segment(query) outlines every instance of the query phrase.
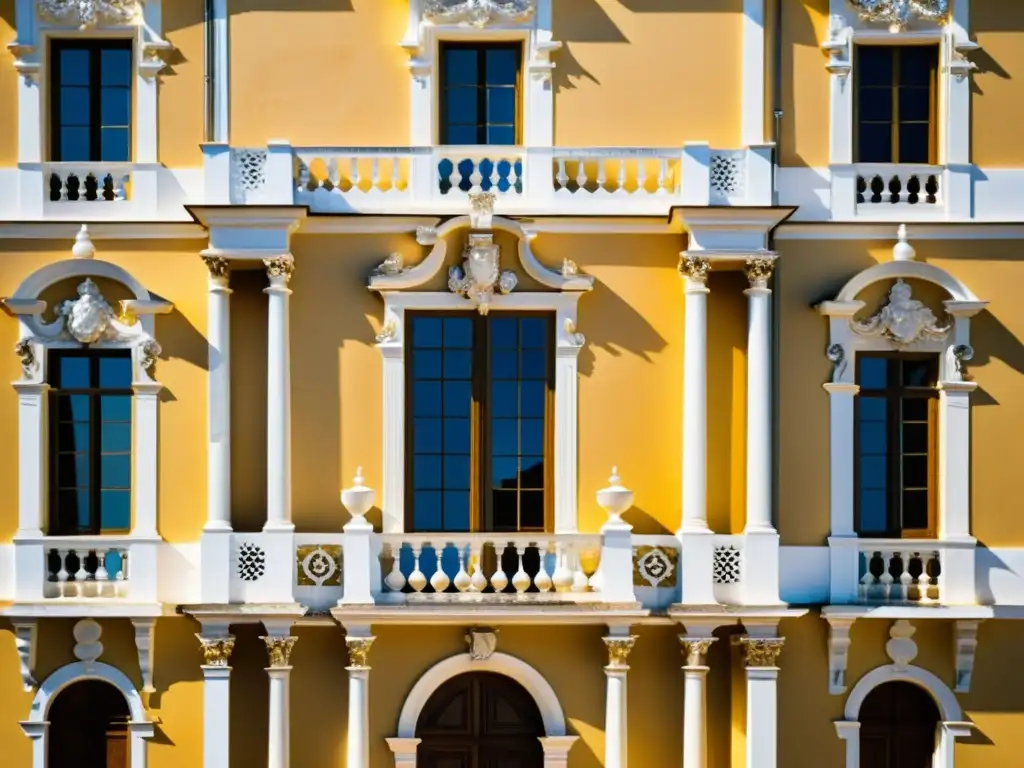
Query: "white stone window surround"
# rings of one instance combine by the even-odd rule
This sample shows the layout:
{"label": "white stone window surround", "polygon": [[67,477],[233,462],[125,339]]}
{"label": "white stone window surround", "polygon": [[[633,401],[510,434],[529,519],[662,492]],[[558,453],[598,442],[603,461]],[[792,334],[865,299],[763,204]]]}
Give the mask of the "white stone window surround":
{"label": "white stone window surround", "polygon": [[140,695],[128,677],[119,669],[99,661],[80,661],[62,666],[52,673],[40,686],[33,700],[28,719],[20,723],[23,731],[32,741],[32,768],[46,768],[48,756],[48,713],[54,699],[63,689],[75,683],[91,680],[100,681],[114,686],[125,698],[131,717],[128,726],[130,737],[130,768],[147,768],[147,739],[154,737],[154,725],[149,718]]}
{"label": "white stone window surround", "polygon": [[159,541],[157,526],[158,426],[159,396],[163,386],[145,365],[157,352],[154,315],[168,312],[173,308],[169,302],[153,299],[149,292],[124,269],[118,265],[89,258],[74,258],[47,265],[32,273],[4,303],[8,310],[17,316],[19,325],[18,344],[23,361],[23,376],[12,385],[18,394],[18,528],[14,543],[45,544],[43,531],[49,497],[47,490],[48,443],[47,424],[47,350],[83,347],[76,340],[61,338],[62,322],[45,323],[41,317],[47,306],[38,296],[55,284],[76,279],[99,278],[116,282],[128,288],[135,298],[123,302],[123,308],[138,317],[134,326],[120,326],[118,339],[99,343],[104,349],[130,349],[132,357],[132,407],[132,539]]}
{"label": "white stone window surround", "polygon": [[980,48],[969,36],[969,0],[950,0],[951,11],[945,24],[916,18],[907,30],[891,31],[883,25],[862,21],[848,0],[830,0],[830,28],[828,38],[820,45],[828,57],[826,66],[830,74],[830,164],[832,171],[833,200],[844,200],[848,191],[840,186],[850,176],[841,172],[855,163],[855,47],[859,45],[893,45],[940,44],[937,122],[938,153],[937,162],[942,168],[941,192],[947,211],[956,216],[971,216],[970,101],[971,80],[968,73],[975,67],[963,54]]}
{"label": "white stone window surround", "polygon": [[440,65],[439,49],[442,42],[478,42],[483,43],[521,41],[524,46],[522,64],[522,145],[528,147],[552,147],[554,138],[554,95],[550,55],[561,47],[561,43],[552,40],[552,0],[535,0],[534,11],[529,19],[522,22],[506,21],[496,18],[480,27],[466,23],[433,23],[424,12],[425,0],[409,0],[409,20],[406,33],[400,45],[409,54],[410,86],[410,145],[415,146],[432,146],[437,144],[439,135]]}
{"label": "white stone window surround", "polygon": [[[943,602],[949,604],[975,604],[974,557],[975,540],[970,532],[970,394],[978,384],[965,380],[958,367],[973,354],[970,344],[970,319],[988,304],[980,300],[961,281],[938,267],[911,258],[873,265],[852,278],[833,300],[822,303],[818,311],[829,319],[829,339],[827,353],[834,367],[831,381],[823,385],[830,397],[830,545],[832,552],[831,603],[855,603],[859,575],[858,535],[855,530],[854,444],[855,402],[860,389],[856,381],[856,357],[859,352],[924,352],[939,355],[938,540],[951,545],[943,553]],[[942,338],[919,338],[910,345],[901,345],[883,336],[869,337],[856,333],[850,322],[866,304],[856,297],[874,283],[907,280],[930,282],[945,290],[951,298],[942,302],[952,326]],[[908,245],[903,240],[895,250]]]}
{"label": "white stone window surround", "polygon": [[[381,332],[377,337],[377,346],[383,357],[383,403],[384,453],[382,487],[383,533],[405,533],[405,382],[406,378],[404,348],[406,310],[475,310],[473,304],[461,296],[448,292],[430,292],[413,290],[432,280],[445,268],[448,245],[445,236],[472,223],[469,216],[460,216],[449,220],[435,230],[422,228],[416,233],[420,244],[434,246],[426,258],[416,266],[393,274],[375,274],[370,281],[370,289],[380,293],[385,303],[385,314]],[[586,340],[577,330],[577,307],[580,296],[592,288],[594,278],[578,274],[566,275],[550,270],[538,262],[529,245],[535,233],[527,232],[517,221],[495,216],[489,229],[513,233],[519,238],[518,258],[526,273],[543,286],[553,290],[546,292],[515,292],[492,296],[489,311],[551,311],[555,313],[554,495],[554,533],[574,533],[578,531],[577,487],[578,375],[578,354]]]}
{"label": "white stone window surround", "polygon": [[[50,90],[47,69],[50,39],[72,39],[115,38],[132,40],[135,69],[132,117],[133,147],[133,162],[137,164],[154,164],[158,162],[158,129],[157,76],[165,65],[160,57],[173,46],[162,37],[162,0],[137,0],[134,20],[127,24],[110,24],[101,16],[95,28],[83,29],[70,20],[54,20],[39,14],[37,0],[16,0],[15,11],[17,40],[7,45],[14,58],[14,66],[21,76],[18,89],[19,132],[18,164],[33,164],[24,170],[38,170],[35,165],[48,160]],[[47,180],[39,190],[41,196],[47,189]]]}
{"label": "white stone window surround", "polygon": [[486,658],[476,660],[468,653],[459,654],[445,659],[434,665],[418,679],[404,702],[399,718],[397,737],[386,739],[394,755],[396,767],[415,768],[417,748],[420,742],[415,733],[418,721],[431,696],[447,681],[461,674],[486,672],[504,675],[520,684],[536,703],[544,723],[546,736],[541,738],[545,757],[544,766],[551,768],[565,768],[568,764],[568,753],[579,737],[566,734],[566,719],[558,698],[550,684],[535,668],[518,658],[501,652],[495,652]]}
{"label": "white stone window surround", "polygon": [[860,768],[860,712],[865,699],[872,690],[887,683],[901,681],[916,684],[928,692],[938,706],[941,719],[937,731],[933,767],[938,768],[955,768],[955,739],[969,737],[974,727],[973,723],[965,721],[955,695],[936,675],[920,667],[890,664],[878,667],[865,674],[858,682],[849,695],[844,710],[844,720],[834,722],[838,737],[845,742],[845,768]]}

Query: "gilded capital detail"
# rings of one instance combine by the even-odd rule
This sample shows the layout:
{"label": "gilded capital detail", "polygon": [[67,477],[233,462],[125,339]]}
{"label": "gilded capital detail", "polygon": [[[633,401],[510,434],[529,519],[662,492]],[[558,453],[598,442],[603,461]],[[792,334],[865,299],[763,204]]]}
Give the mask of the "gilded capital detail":
{"label": "gilded capital detail", "polygon": [[294,636],[275,637],[269,636],[264,636],[263,639],[267,647],[269,661],[270,667],[275,668],[290,667],[290,655],[295,644],[298,638]]}
{"label": "gilded capital detail", "polygon": [[739,640],[743,649],[747,667],[764,668],[777,667],[778,658],[781,653],[785,640],[784,638],[756,638],[744,637]]}
{"label": "gilded capital detail", "polygon": [[706,257],[690,255],[681,256],[678,269],[681,275],[693,281],[703,283],[707,281],[711,266],[709,261]]}
{"label": "gilded capital detail", "polygon": [[706,666],[706,655],[713,643],[717,641],[717,638],[689,638],[681,635],[679,639],[682,646],[682,651],[686,659],[686,667],[701,667]]}
{"label": "gilded capital detail", "polygon": [[368,657],[372,644],[376,638],[372,635],[367,637],[346,637],[346,644],[348,648],[350,667],[357,668],[369,668],[368,661]]}
{"label": "gilded capital detail", "polygon": [[284,284],[289,281],[294,271],[294,259],[290,256],[280,256],[263,260],[267,273],[268,277],[272,279],[279,278],[283,278]]}
{"label": "gilded capital detail", "polygon": [[205,255],[201,257],[209,271],[211,277],[216,278],[223,278],[227,277],[228,267],[228,259],[217,256],[207,256]]}
{"label": "gilded capital detail", "polygon": [[609,659],[608,665],[605,669],[628,669],[628,657],[634,646],[637,636],[628,636],[626,637],[604,637],[603,640],[608,649]]}
{"label": "gilded capital detail", "polygon": [[766,288],[773,271],[774,259],[758,257],[756,258],[747,258],[745,266],[745,271],[751,286],[757,288]]}
{"label": "gilded capital detail", "polygon": [[204,666],[221,667],[228,667],[235,642],[235,637],[230,635],[219,637],[205,637],[197,633],[196,638],[200,641],[204,659]]}

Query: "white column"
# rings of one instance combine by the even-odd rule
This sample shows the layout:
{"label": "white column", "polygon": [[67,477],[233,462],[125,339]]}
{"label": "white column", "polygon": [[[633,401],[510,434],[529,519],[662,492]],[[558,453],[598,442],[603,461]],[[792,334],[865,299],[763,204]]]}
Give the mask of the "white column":
{"label": "white column", "polygon": [[203,256],[209,270],[208,299],[208,440],[208,515],[204,531],[231,531],[230,454],[230,294],[227,259],[215,256]]}
{"label": "white column", "polygon": [[604,669],[606,676],[605,757],[604,768],[627,768],[628,763],[627,716],[627,690],[628,656],[635,643],[636,636],[608,636],[603,639],[608,649],[609,663]]}
{"label": "white column", "polygon": [[712,643],[716,642],[716,638],[679,636],[686,659],[686,664],[683,668],[684,674],[684,711],[682,768],[707,768],[707,732],[706,699],[707,676],[709,669],[706,665],[706,655]]}
{"label": "white column", "polygon": [[375,637],[366,635],[365,637],[346,637],[350,663],[346,669],[349,676],[348,721],[346,759],[346,768],[370,768],[369,747],[369,679],[370,667],[367,663],[369,652]]}
{"label": "white column", "polygon": [[740,641],[743,648],[746,665],[747,698],[746,733],[746,768],[777,768],[777,685],[779,669],[777,663],[785,638],[761,638],[743,637]]}
{"label": "white column", "polygon": [[860,723],[857,721],[838,721],[834,723],[838,736],[844,743],[844,749],[845,757],[844,768],[860,768]]}
{"label": "white column", "polygon": [[681,526],[677,534],[680,541],[680,575],[682,586],[680,604],[703,605],[715,603],[713,587],[713,536],[707,522],[707,309],[709,262],[706,257],[693,253],[683,252],[679,268],[684,280],[685,310],[685,336],[683,398],[682,515]]}
{"label": "white column", "polygon": [[287,286],[294,268],[293,258],[289,255],[264,260],[270,284],[264,291],[269,296],[268,321],[268,388],[267,442],[268,460],[267,519],[263,531],[294,531],[291,517],[291,410],[289,322],[289,298],[291,291]]}
{"label": "white column", "polygon": [[269,696],[268,763],[268,768],[288,768],[290,764],[290,717],[289,706],[290,654],[297,640],[295,636],[266,636],[262,638],[266,643],[270,665],[266,670],[270,679]]}
{"label": "white column", "polygon": [[203,768],[221,768],[230,764],[230,656],[234,646],[235,639],[232,635],[214,636],[196,635],[203,647],[204,661],[202,668],[204,681],[203,742]]}
{"label": "white column", "polygon": [[213,0],[213,30],[214,46],[213,69],[214,88],[213,105],[214,117],[213,126],[214,130],[213,141],[226,144],[229,140],[230,91],[229,70],[228,14],[227,0]]}

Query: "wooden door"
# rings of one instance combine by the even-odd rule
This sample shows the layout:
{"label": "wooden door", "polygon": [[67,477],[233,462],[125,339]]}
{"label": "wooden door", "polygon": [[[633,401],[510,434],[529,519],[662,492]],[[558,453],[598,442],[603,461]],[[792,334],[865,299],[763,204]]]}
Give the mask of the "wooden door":
{"label": "wooden door", "polygon": [[127,704],[121,692],[106,682],[90,680],[72,684],[57,694],[48,712],[50,724],[48,743],[48,768],[130,768],[129,734],[127,728],[129,713]]}
{"label": "wooden door", "polygon": [[875,688],[865,699],[860,712],[860,762],[861,768],[932,768],[937,726],[940,720],[938,708],[928,692],[916,684],[902,681],[888,683]]}

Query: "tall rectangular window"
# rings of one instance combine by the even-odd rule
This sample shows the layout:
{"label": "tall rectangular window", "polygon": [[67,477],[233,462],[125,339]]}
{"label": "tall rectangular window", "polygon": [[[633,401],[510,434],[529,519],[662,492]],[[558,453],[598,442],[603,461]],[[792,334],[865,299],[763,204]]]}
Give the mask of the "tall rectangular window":
{"label": "tall rectangular window", "polygon": [[553,391],[552,316],[546,313],[443,314],[423,312],[407,315],[410,332],[407,343],[407,391],[408,531],[544,531],[549,525],[551,503],[550,418]]}
{"label": "tall rectangular window", "polygon": [[440,50],[440,114],[439,129],[440,143],[447,145],[516,145],[520,134],[521,43],[486,44],[472,43],[442,43]]}
{"label": "tall rectangular window", "polygon": [[132,363],[129,350],[53,350],[49,354],[51,487],[50,532],[59,535],[126,533],[131,529]]}
{"label": "tall rectangular window", "polygon": [[923,538],[936,536],[937,378],[938,356],[880,355],[864,354],[857,357],[857,374],[860,391],[856,401],[857,529],[861,536]]}
{"label": "tall rectangular window", "polygon": [[132,73],[132,44],[130,40],[106,39],[86,40],[56,40],[51,43],[50,115],[51,119],[50,143],[52,159],[57,162],[129,162],[131,156]]}
{"label": "tall rectangular window", "polygon": [[856,161],[866,163],[936,164],[937,159],[936,112],[939,51],[938,45],[911,45],[903,46],[861,45],[856,47],[855,73],[856,93]]}

